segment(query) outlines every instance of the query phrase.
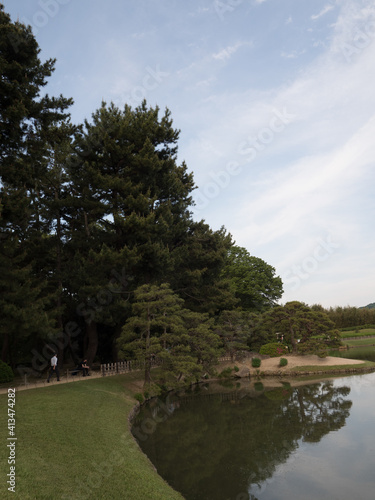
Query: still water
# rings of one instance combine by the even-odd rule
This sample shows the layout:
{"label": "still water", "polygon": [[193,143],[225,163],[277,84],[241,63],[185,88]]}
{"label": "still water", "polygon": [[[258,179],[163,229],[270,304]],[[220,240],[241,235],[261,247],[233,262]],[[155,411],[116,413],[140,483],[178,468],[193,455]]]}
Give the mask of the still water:
{"label": "still water", "polygon": [[164,400],[160,398],[143,407],[133,426],[133,434],[162,477],[188,500],[282,500],[286,499],[323,500],[373,500],[375,488],[375,373],[309,383],[298,381],[242,380],[231,387],[215,384],[197,387],[193,392],[170,396]]}

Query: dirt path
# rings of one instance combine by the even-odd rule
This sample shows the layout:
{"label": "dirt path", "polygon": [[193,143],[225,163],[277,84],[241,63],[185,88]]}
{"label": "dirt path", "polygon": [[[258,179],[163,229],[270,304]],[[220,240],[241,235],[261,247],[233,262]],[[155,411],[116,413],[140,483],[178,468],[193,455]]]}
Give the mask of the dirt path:
{"label": "dirt path", "polygon": [[[285,357],[288,361],[287,367],[279,368],[280,357],[263,359],[259,370],[263,372],[277,372],[286,373],[291,371],[297,367],[303,367],[312,366],[320,368],[323,372],[325,367],[332,366],[363,364],[364,361],[344,358],[334,357],[319,358],[317,355],[307,355],[303,356],[293,355],[286,355]],[[17,391],[22,390],[46,387],[58,384],[69,383],[78,383],[87,379],[81,376],[61,376],[59,383],[54,377],[49,384],[45,380],[37,380],[27,383],[19,381],[9,383],[7,387],[0,388],[0,393],[7,393],[8,388],[16,388]],[[235,363],[240,368],[248,368],[251,375],[257,374],[257,369],[252,367],[250,357],[244,361]],[[90,378],[98,378],[102,376],[101,372],[97,371],[92,373]],[[228,366],[234,366],[229,362],[224,362],[219,365],[220,370]]]}

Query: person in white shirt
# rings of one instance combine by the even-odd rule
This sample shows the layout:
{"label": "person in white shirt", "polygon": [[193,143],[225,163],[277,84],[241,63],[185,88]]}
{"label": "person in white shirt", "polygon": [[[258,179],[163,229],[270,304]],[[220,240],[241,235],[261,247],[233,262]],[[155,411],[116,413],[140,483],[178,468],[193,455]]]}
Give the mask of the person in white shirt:
{"label": "person in white shirt", "polygon": [[50,379],[53,375],[55,372],[57,379],[57,381],[60,381],[59,371],[58,364],[57,354],[55,353],[53,357],[51,359],[51,366],[49,374],[47,381],[49,384],[50,380]]}

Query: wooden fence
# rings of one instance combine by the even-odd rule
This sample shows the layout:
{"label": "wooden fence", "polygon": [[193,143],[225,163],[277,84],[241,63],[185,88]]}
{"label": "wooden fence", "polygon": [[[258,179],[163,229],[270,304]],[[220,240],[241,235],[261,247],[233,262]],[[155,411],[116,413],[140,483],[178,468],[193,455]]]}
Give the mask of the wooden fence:
{"label": "wooden fence", "polygon": [[[113,375],[130,372],[131,371],[140,370],[144,369],[144,362],[136,360],[131,360],[127,361],[122,361],[114,363],[100,364],[100,370],[103,377],[106,376]],[[153,360],[151,360],[151,367],[156,366],[161,363],[156,359]]]}
{"label": "wooden fence", "polygon": [[[103,377],[106,376],[119,374],[137,370],[144,370],[144,361],[132,360],[127,361],[122,361],[114,363],[108,363],[100,365],[100,370]],[[223,356],[218,359],[219,362],[231,361],[230,356]],[[155,358],[151,362],[152,367],[160,365],[161,361]],[[241,359],[245,357],[251,356],[251,353],[242,354]]]}

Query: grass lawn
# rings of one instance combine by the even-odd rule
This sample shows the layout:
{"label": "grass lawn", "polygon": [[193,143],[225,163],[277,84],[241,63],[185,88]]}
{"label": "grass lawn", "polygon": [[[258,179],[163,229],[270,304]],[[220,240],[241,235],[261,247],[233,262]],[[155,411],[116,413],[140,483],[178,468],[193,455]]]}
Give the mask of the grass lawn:
{"label": "grass lawn", "polygon": [[340,332],[341,336],[343,339],[349,337],[359,337],[364,336],[371,335],[375,336],[375,329],[362,329],[364,330],[354,331],[356,330]]}
{"label": "grass lawn", "polygon": [[[351,370],[359,368],[374,368],[375,363],[368,361],[364,361],[363,363],[354,365],[352,364],[344,365],[324,366],[324,372],[330,372],[330,371],[334,372],[340,370],[347,370],[345,369]],[[307,365],[309,366],[301,366],[293,368],[293,371],[300,372],[322,372],[322,367],[317,366],[313,366]]]}
{"label": "grass lawn", "polygon": [[16,391],[16,414],[16,480],[15,494],[7,491],[6,475],[9,471],[8,459],[7,394],[0,394],[0,466],[1,472],[0,499],[45,500],[58,499],[81,500],[88,499],[107,500],[182,500],[182,496],[171,489],[156,472],[147,457],[143,454],[129,432],[128,416],[135,403],[131,386],[138,374],[131,373],[122,375],[64,384],[54,384],[44,388]]}
{"label": "grass lawn", "polygon": [[375,335],[373,338],[364,339],[350,340],[346,340],[342,342],[346,345],[353,346],[359,346],[374,345],[375,343]]}

